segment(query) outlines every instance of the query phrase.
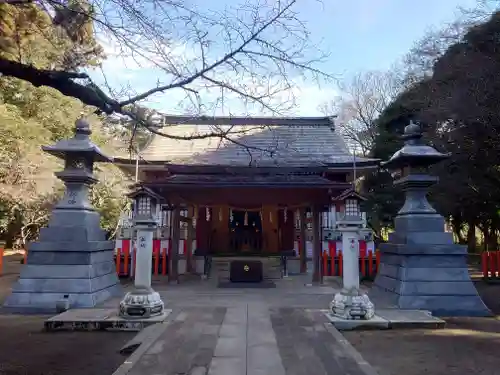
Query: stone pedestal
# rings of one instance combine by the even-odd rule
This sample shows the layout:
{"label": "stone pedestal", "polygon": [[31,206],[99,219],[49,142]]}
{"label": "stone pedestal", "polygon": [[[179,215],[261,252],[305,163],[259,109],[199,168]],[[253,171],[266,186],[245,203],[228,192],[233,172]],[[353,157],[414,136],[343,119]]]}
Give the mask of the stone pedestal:
{"label": "stone pedestal", "polygon": [[350,320],[357,319],[371,319],[375,314],[375,309],[368,296],[360,292],[359,269],[359,227],[354,223],[344,225],[339,221],[339,229],[342,234],[343,264],[343,287],[341,291],[335,295],[330,304],[330,309],[333,315],[339,318]]}
{"label": "stone pedestal", "polygon": [[153,234],[156,229],[156,222],[150,218],[140,218],[136,219],[137,241],[136,268],[135,274],[134,283],[135,289],[125,295],[124,299],[120,302],[119,311],[119,316],[130,319],[139,319],[148,318],[161,315],[163,313],[164,305],[159,294],[152,289],[151,284],[152,257],[153,243]]}
{"label": "stone pedestal", "polygon": [[402,171],[402,177],[395,182],[405,193],[405,202],[395,220],[395,232],[390,235],[388,243],[380,244],[381,258],[380,268],[369,296],[381,303],[404,309],[420,309],[427,310],[438,316],[487,316],[491,314],[479,296],[470,278],[468,270],[466,246],[453,244],[453,235],[444,231],[444,218],[435,211],[426,198],[428,188],[438,181],[437,177],[428,174],[428,167],[449,157],[422,142],[422,132],[419,126],[412,123],[405,128],[405,146],[394,154],[390,160],[383,164],[384,168]]}
{"label": "stone pedestal", "polygon": [[114,241],[105,241],[105,233],[100,227],[100,216],[91,206],[88,200],[88,188],[97,181],[92,174],[93,161],[108,161],[89,140],[90,131],[87,122],[78,120],[76,126],[74,139],[60,141],[55,146],[43,147],[44,151],[65,159],[66,163],[64,171],[55,174],[65,183],[66,192],[63,198],[54,208],[48,226],[40,230],[39,242],[29,243],[27,263],[21,270],[20,277],[13,287],[11,295],[7,297],[4,306],[21,312],[55,312],[58,301],[68,300],[70,308],[81,307],[93,307],[111,297],[121,295],[122,290],[117,277],[113,258]]}
{"label": "stone pedestal", "polygon": [[422,309],[431,311],[433,315],[442,316],[487,316],[492,315],[479,296],[469,275],[467,261],[467,250],[466,246],[454,244],[452,234],[444,232],[444,218],[437,214],[411,215],[398,216],[395,220],[395,233],[390,235],[389,243],[380,244],[381,260],[379,271],[369,295],[376,301],[383,301],[384,305],[391,305],[406,309]]}

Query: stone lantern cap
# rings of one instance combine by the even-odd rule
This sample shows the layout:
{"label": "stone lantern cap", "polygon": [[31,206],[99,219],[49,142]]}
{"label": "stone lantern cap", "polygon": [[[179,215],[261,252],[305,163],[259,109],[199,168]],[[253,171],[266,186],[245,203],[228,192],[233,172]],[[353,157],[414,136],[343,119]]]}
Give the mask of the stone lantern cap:
{"label": "stone lantern cap", "polygon": [[[349,188],[337,197],[332,200],[337,201],[341,201],[346,202],[345,212],[337,221],[338,226],[352,225],[357,226],[361,226],[363,222],[361,212],[359,208],[359,203],[368,200],[364,197],[356,192],[354,188]],[[356,201],[356,207],[354,212],[350,212],[347,205],[349,201]]]}
{"label": "stone lantern cap", "polygon": [[428,167],[448,158],[451,154],[444,154],[438,151],[433,147],[425,144],[421,139],[423,135],[421,127],[411,121],[410,124],[405,127],[404,134],[401,138],[405,140],[405,145],[399,150],[386,162],[380,163],[383,168],[395,170],[401,169],[405,167]]}
{"label": "stone lantern cap", "polygon": [[92,161],[99,162],[112,162],[112,159],[108,157],[101,151],[99,147],[92,142],[89,137],[91,133],[90,126],[86,120],[81,118],[75,122],[74,134],[73,138],[60,140],[51,146],[42,146],[43,151],[62,159],[65,159],[67,155],[85,154],[93,157]]}
{"label": "stone lantern cap", "polygon": [[355,199],[359,201],[365,201],[368,199],[358,193],[352,188],[346,190],[338,196],[334,198],[333,197],[333,201],[344,201],[347,199]]}
{"label": "stone lantern cap", "polygon": [[139,184],[135,184],[134,187],[135,189],[127,195],[128,198],[133,199],[134,199],[139,196],[148,196],[152,198],[158,200],[156,201],[161,202],[165,199],[162,196],[156,193],[150,189],[144,186]]}

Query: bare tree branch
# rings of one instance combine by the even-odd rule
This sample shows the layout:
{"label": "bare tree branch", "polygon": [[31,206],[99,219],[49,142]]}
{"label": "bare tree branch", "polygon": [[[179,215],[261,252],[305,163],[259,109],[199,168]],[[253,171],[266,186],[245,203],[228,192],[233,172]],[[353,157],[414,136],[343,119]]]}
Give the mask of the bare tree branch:
{"label": "bare tree branch", "polygon": [[349,81],[341,85],[341,95],[328,103],[324,103],[321,108],[325,115],[338,115],[336,123],[339,130],[349,145],[359,150],[366,156],[370,151],[377,134],[377,128],[375,122],[379,115],[397,95],[404,87],[402,80],[395,67],[391,72],[385,72],[373,71],[359,74],[355,76]]}

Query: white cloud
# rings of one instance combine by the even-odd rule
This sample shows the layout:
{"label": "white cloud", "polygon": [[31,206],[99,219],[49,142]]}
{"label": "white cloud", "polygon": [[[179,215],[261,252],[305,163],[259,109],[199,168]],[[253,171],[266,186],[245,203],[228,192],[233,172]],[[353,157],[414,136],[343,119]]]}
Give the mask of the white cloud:
{"label": "white cloud", "polygon": [[98,41],[103,48],[107,58],[106,63],[111,66],[116,65],[116,63],[120,64],[130,70],[135,70],[147,68],[156,68],[166,66],[169,61],[179,64],[183,64],[196,58],[194,50],[184,43],[174,41],[168,44],[158,45],[152,42],[141,42],[140,50],[127,47],[123,44],[112,38],[106,38],[98,37]]}
{"label": "white cloud", "polygon": [[[120,100],[146,91],[160,84],[170,83],[172,76],[157,66],[165,63],[161,58],[161,53],[151,53],[140,56],[127,49],[122,49],[116,41],[101,38],[100,42],[107,56],[102,65],[105,80],[100,70],[95,70],[90,73],[95,82],[102,85],[106,83],[110,85],[114,91],[121,92]],[[293,108],[283,113],[292,116],[311,116],[322,115],[317,108],[320,104],[336,96],[338,91],[335,86],[320,87],[301,78],[291,80],[293,88],[285,91],[274,94],[272,100],[266,100],[272,108],[277,108],[289,104],[293,98],[295,102]],[[220,105],[221,96],[220,87],[207,88],[206,82],[198,81],[189,86],[198,91],[204,105],[203,112],[209,115],[241,115],[245,114],[256,115],[270,115],[271,111],[266,111],[258,104],[245,104],[241,97],[235,93],[226,91],[224,95],[224,106]],[[239,89],[255,96],[264,95],[269,91],[269,87],[277,88],[284,87],[285,82],[276,77],[269,79],[263,75],[255,77],[237,75],[233,72],[220,69],[219,74],[214,73],[211,77],[233,84]],[[165,113],[182,114],[193,111],[190,101],[186,100],[186,91],[179,88],[162,93],[154,94],[142,103]],[[170,51],[164,51],[180,68],[195,61],[198,57],[193,48],[186,45],[173,43]]]}

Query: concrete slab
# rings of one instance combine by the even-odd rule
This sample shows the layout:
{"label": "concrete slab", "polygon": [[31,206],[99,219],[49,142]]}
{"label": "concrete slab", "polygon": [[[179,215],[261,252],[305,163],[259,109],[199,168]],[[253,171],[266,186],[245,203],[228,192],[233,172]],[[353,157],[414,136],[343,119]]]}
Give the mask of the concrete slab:
{"label": "concrete slab", "polygon": [[246,339],[245,335],[237,337],[219,337],[215,350],[214,357],[237,357],[244,358],[246,354]]}
{"label": "concrete slab", "polygon": [[149,326],[140,331],[135,337],[130,340],[121,348],[119,352],[124,355],[129,355],[135,351],[140,345],[147,341],[152,337],[156,336],[158,330],[163,328],[161,326],[162,323],[156,323]]}
{"label": "concrete slab", "polygon": [[446,323],[445,321],[437,317],[432,316],[431,311],[421,310],[412,310],[390,309],[377,309],[377,315],[389,321],[390,328],[444,328]]}
{"label": "concrete slab", "polygon": [[211,362],[209,370],[207,375],[246,375],[246,367],[245,358],[237,357],[214,357]]}
{"label": "concrete slab", "polygon": [[172,310],[166,309],[162,315],[154,317],[142,319],[126,319],[119,317],[117,309],[111,309],[72,309],[52,317],[45,321],[44,328],[48,331],[70,330],[75,331],[103,330],[114,331],[140,331],[144,328],[153,324],[164,322]]}
{"label": "concrete slab", "polygon": [[321,310],[330,322],[339,330],[356,330],[379,329],[429,328],[444,328],[446,322],[434,316],[428,311],[422,310],[383,309],[377,309],[374,318],[367,320],[346,320],[333,316],[329,310]]}
{"label": "concrete slab", "polygon": [[370,320],[352,320],[342,319],[335,316],[328,310],[322,310],[322,311],[330,322],[333,324],[336,329],[341,330],[354,330],[383,329],[388,329],[390,328],[388,320],[376,315]]}

